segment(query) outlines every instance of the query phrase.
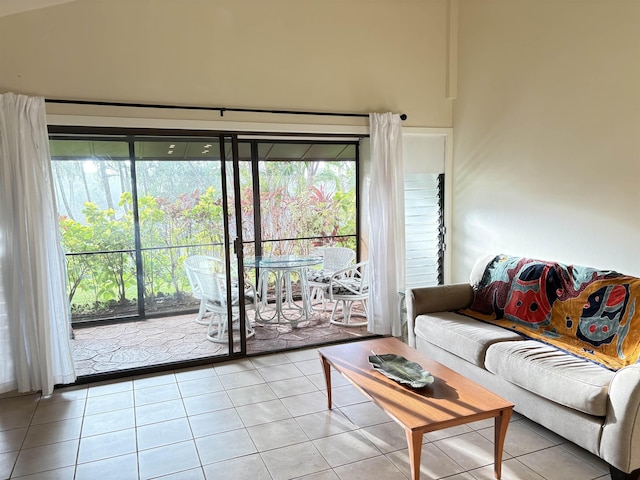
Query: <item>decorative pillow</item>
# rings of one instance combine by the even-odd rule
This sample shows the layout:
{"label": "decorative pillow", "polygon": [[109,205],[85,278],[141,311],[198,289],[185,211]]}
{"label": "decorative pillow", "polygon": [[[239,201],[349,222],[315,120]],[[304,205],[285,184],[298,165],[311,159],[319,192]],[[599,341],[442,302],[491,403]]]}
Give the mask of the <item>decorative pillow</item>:
{"label": "decorative pillow", "polygon": [[502,255],[497,255],[487,266],[480,282],[476,288],[472,305],[459,313],[516,331],[526,337],[539,340],[614,370],[638,362],[640,358],[640,313],[636,314],[636,301],[640,295],[640,279],[610,271],[601,271],[590,268]]}

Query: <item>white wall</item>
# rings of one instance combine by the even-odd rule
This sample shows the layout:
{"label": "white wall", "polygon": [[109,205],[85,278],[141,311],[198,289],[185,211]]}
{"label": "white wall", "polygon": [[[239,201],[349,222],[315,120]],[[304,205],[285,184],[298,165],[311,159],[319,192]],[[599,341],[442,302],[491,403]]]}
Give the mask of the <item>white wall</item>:
{"label": "white wall", "polygon": [[[407,126],[452,127],[452,101],[446,98],[447,61],[447,0],[81,0],[0,18],[0,90],[56,98],[130,102],[367,113],[391,111],[408,114]],[[224,119],[261,122],[308,123],[326,119],[226,113]],[[125,116],[177,116],[169,111],[112,110],[94,109],[89,114]],[[189,118],[219,118],[217,113],[180,112]],[[48,104],[48,113],[66,113],[70,108]]]}
{"label": "white wall", "polygon": [[504,253],[612,269],[640,276],[640,0],[462,0],[460,4],[459,33],[458,97],[454,105],[453,281],[466,281],[475,257],[483,253]]}
{"label": "white wall", "polygon": [[[496,251],[609,268],[640,275],[639,241],[640,115],[640,1],[631,0],[460,0],[458,32],[458,99],[447,100],[448,33],[447,0],[435,0],[80,0],[0,18],[0,90],[50,97],[95,100],[363,112],[388,111],[408,113],[407,127],[455,127],[454,159],[451,192],[452,240],[447,253],[452,256],[454,281],[465,281],[474,258],[482,252]],[[48,105],[48,113],[200,119],[211,119],[213,114],[76,108]],[[313,123],[319,118],[289,118],[226,114],[225,121]],[[366,124],[366,119],[344,123]]]}

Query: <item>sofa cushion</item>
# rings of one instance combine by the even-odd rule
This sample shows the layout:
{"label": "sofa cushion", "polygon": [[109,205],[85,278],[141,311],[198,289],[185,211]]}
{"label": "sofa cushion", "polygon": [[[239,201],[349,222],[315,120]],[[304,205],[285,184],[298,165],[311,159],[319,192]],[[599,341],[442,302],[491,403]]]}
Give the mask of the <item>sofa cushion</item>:
{"label": "sofa cushion", "polygon": [[552,401],[588,414],[600,416],[606,416],[608,392],[608,386],[615,372],[562,351],[556,348],[534,340],[524,340],[516,342],[503,342],[491,345],[487,350],[485,364],[486,369],[508,381]]}
{"label": "sofa cushion", "polygon": [[521,340],[521,336],[515,333],[496,326],[486,324],[453,312],[440,312],[429,314],[424,314],[416,317],[415,330],[416,335],[445,350],[478,366],[483,367],[487,347],[493,343],[497,342]]}

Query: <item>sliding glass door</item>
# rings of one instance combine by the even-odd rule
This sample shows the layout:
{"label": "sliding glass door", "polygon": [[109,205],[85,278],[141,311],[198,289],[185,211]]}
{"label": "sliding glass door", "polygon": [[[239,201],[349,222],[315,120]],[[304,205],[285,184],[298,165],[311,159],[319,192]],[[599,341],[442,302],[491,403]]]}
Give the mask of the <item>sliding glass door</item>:
{"label": "sliding glass door", "polygon": [[[255,300],[259,300],[255,288],[259,273],[253,257],[280,255],[309,255],[324,246],[347,246],[356,251],[358,243],[357,198],[358,150],[357,141],[269,139],[249,135],[164,132],[101,129],[97,132],[53,127],[50,143],[63,246],[67,256],[67,272],[73,327],[78,327],[181,316],[205,325],[192,336],[221,346],[214,355],[245,354],[247,343],[280,334],[255,323]],[[197,282],[202,269],[209,273],[200,282],[210,282],[215,277],[217,287],[213,301]],[[160,330],[156,333],[181,348],[176,332]],[[196,347],[194,356],[209,354],[212,348]]]}
{"label": "sliding glass door", "polygon": [[138,301],[139,287],[137,271],[136,238],[132,196],[132,171],[129,151],[130,146],[125,138],[112,139],[97,139],[90,141],[82,139],[51,140],[52,167],[56,191],[63,246],[67,255],[67,277],[73,320],[78,323],[106,318],[124,318],[138,315]]}

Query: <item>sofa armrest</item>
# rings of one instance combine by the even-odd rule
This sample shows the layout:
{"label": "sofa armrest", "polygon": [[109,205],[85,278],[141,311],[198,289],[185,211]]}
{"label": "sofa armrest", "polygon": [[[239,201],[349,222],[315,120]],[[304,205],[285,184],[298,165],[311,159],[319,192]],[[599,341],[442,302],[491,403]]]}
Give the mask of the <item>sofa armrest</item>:
{"label": "sofa armrest", "polygon": [[625,472],[630,472],[640,468],[640,364],[634,364],[618,370],[610,383],[609,390],[609,401],[606,418],[604,424],[600,444],[600,456],[611,465]]}
{"label": "sofa armrest", "polygon": [[422,314],[445,311],[451,311],[465,308],[471,305],[474,293],[473,289],[469,283],[458,283],[460,284],[442,285],[409,289],[406,290],[407,321],[409,346],[415,347],[415,334],[414,329],[416,317]]}

